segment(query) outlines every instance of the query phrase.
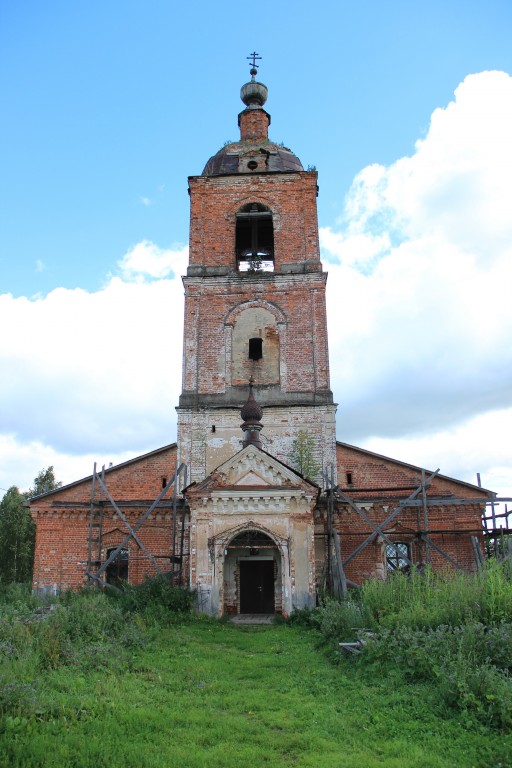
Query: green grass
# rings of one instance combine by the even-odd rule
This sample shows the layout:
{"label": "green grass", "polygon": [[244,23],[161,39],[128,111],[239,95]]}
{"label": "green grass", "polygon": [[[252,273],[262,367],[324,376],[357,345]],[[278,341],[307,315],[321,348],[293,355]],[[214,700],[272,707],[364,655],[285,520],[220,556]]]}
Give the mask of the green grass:
{"label": "green grass", "polygon": [[441,708],[434,687],[427,683],[407,684],[398,678],[380,677],[370,678],[348,659],[335,666],[318,645],[318,634],[296,626],[242,627],[205,621],[193,621],[156,630],[144,630],[145,647],[120,650],[120,662],[104,656],[97,669],[80,659],[52,668],[39,668],[36,676],[21,682],[29,687],[26,699],[5,708],[0,728],[0,765],[15,768],[96,767],[125,768],[227,768],[243,766],[314,766],[318,768],[432,768],[512,766],[512,737],[491,737],[483,726]]}
{"label": "green grass", "polygon": [[[328,600],[317,610],[298,612],[292,622],[260,627],[243,627],[190,615],[192,594],[172,587],[165,577],[148,581],[112,599],[98,590],[67,594],[41,606],[28,590],[16,585],[0,591],[0,768],[96,768],[100,765],[112,768],[227,768],[245,766],[339,768],[512,768],[512,583],[509,563],[491,563],[479,574],[443,579],[430,573],[370,583],[343,602]],[[340,655],[337,643],[352,636],[355,625],[375,631],[359,657]]]}

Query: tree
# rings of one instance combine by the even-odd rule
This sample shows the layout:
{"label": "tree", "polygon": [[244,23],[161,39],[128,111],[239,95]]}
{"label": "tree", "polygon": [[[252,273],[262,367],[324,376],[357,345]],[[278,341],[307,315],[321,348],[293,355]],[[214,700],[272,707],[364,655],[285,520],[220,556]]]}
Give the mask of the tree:
{"label": "tree", "polygon": [[35,540],[35,524],[28,509],[24,505],[25,497],[16,486],[12,486],[6,493],[0,503],[0,582],[5,583],[31,581],[32,576]]}
{"label": "tree", "polygon": [[32,578],[36,527],[28,508],[23,505],[26,499],[42,494],[60,487],[63,483],[56,481],[53,465],[40,471],[34,480],[33,487],[26,493],[21,493],[16,486],[10,487],[0,502],[0,583],[23,582],[30,582]]}
{"label": "tree", "polygon": [[319,466],[314,457],[314,453],[315,443],[313,435],[305,431],[301,430],[292,443],[292,448],[290,458],[292,465],[305,477],[311,479],[319,472]]}
{"label": "tree", "polygon": [[31,498],[58,488],[62,485],[62,482],[55,481],[54,466],[49,466],[46,470],[44,469],[40,471],[34,480],[34,484],[33,488],[30,488],[27,495]]}

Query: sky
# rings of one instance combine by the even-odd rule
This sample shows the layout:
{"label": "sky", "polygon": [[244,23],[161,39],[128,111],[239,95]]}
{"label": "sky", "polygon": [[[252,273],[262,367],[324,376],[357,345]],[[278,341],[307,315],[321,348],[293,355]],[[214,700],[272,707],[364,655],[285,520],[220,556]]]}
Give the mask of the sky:
{"label": "sky", "polygon": [[247,55],[256,50],[262,57],[258,78],[269,87],[270,138],[291,148],[306,166],[316,166],[319,176],[318,210],[322,257],[328,277],[328,315],[332,389],[338,406],[337,431],[340,440],[474,483],[479,472],[484,487],[512,497],[512,47],[510,43],[512,8],[508,0],[435,0],[423,4],[395,1],[260,2],[253,6],[231,2],[178,4],[167,0],[69,1],[0,0],[0,489],[29,487],[39,470],[53,464],[57,478],[66,483],[90,474],[94,463],[117,463],[174,441],[181,377],[183,290],[189,223],[187,176],[200,174],[207,161],[226,141],[238,138],[239,89],[249,78]]}

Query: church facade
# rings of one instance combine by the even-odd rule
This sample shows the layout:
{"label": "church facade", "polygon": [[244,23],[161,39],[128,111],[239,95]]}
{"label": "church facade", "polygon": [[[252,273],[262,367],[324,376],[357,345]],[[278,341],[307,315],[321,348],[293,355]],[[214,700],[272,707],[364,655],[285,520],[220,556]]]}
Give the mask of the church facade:
{"label": "church facade", "polygon": [[201,175],[188,178],[191,210],[189,267],[184,277],[185,301],[182,392],[178,406],[178,440],[170,445],[31,500],[30,507],[37,524],[34,588],[67,589],[90,583],[114,585],[125,578],[134,584],[153,574],[172,572],[175,580],[197,590],[199,609],[215,615],[242,613],[289,614],[295,609],[314,606],[318,592],[326,588],[341,593],[369,578],[416,566],[471,569],[477,566],[482,548],[481,516],[489,491],[336,441],[336,408],[330,388],[326,308],[326,276],[320,258],[316,205],[317,171],[306,170],[290,150],[269,140],[270,115],[264,110],[268,89],[256,80],[255,67],[241,93],[244,107],[238,117],[240,141],[226,145],[208,161]]}

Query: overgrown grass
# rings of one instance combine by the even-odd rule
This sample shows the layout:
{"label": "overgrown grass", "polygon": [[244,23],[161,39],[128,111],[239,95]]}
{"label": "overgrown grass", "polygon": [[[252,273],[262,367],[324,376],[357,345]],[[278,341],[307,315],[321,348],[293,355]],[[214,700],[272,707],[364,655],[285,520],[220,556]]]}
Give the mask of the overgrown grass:
{"label": "overgrown grass", "polygon": [[354,640],[361,628],[370,631],[364,650],[358,660],[360,667],[370,675],[400,676],[409,681],[427,680],[435,684],[441,698],[447,707],[455,708],[486,725],[507,732],[512,726],[512,586],[510,562],[489,561],[481,572],[473,575],[461,573],[445,576],[428,571],[423,574],[413,572],[410,576],[395,574],[386,581],[375,580],[367,582],[359,592],[342,601],[326,599],[318,610],[296,618],[318,628],[330,643]]}
{"label": "overgrown grass", "polygon": [[356,668],[333,666],[316,646],[316,634],[294,626],[242,627],[210,621],[190,621],[165,627],[146,636],[146,645],[132,649],[119,668],[109,663],[104,668],[87,670],[70,664],[43,670],[15,706],[5,706],[0,735],[0,763],[15,768],[97,768],[98,764],[119,768],[232,768],[255,764],[273,768],[292,766],[300,768],[483,768],[511,765],[512,741],[504,736],[498,744],[485,729],[475,727],[439,706],[434,685],[424,682],[405,685],[396,679],[392,685],[385,679],[364,679]]}
{"label": "overgrown grass", "polygon": [[[97,590],[65,595],[50,604],[36,604],[30,593],[16,588],[0,606],[0,766],[24,768],[87,768],[107,763],[112,768],[233,768],[257,762],[268,767],[365,768],[512,768],[512,735],[506,733],[510,708],[509,668],[510,626],[503,612],[509,587],[507,571],[489,571],[494,584],[484,584],[487,575],[477,577],[484,614],[497,617],[484,625],[475,606],[469,624],[401,623],[397,600],[410,618],[414,592],[444,591],[442,581],[414,585],[407,597],[406,580],[387,586],[397,599],[383,594],[382,604],[372,603],[382,585],[369,585],[367,603],[363,594],[341,604],[326,600],[319,610],[298,613],[291,624],[245,628],[191,615],[193,594],[173,589],[166,580],[153,580],[113,598]],[[337,656],[334,665],[318,642],[328,637],[333,648],[353,626],[373,628],[375,635],[359,658]],[[449,582],[446,594],[452,600],[455,584]],[[493,600],[481,597],[494,590]]]}

